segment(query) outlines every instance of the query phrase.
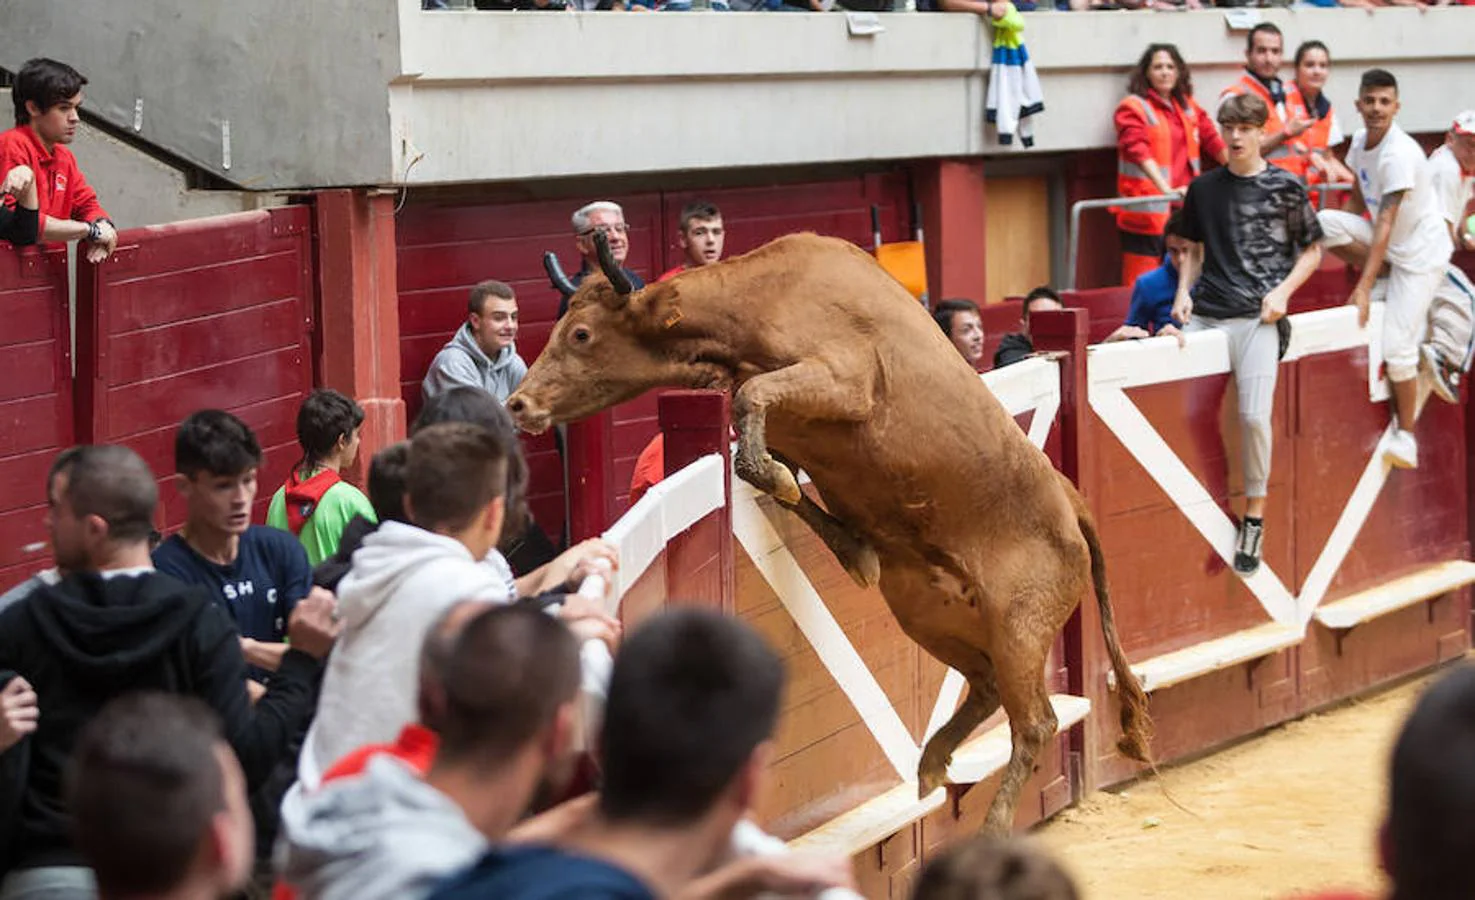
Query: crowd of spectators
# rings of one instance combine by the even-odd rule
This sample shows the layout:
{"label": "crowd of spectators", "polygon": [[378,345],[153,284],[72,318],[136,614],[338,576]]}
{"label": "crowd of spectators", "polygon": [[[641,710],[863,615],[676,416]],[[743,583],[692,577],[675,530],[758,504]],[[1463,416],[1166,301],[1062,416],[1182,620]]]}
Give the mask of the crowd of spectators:
{"label": "crowd of spectators", "polygon": [[[702,10],[725,11],[822,11],[841,10],[883,12],[922,11],[967,12],[1000,18],[987,9],[993,4],[985,0],[421,0],[424,10],[471,9],[497,11],[681,11]],[[1015,0],[1011,5],[1023,12],[1042,10],[1145,10],[1176,11],[1212,8],[1242,8],[1345,7],[1371,10],[1381,7],[1418,7],[1457,5],[1475,5],[1475,0]]]}

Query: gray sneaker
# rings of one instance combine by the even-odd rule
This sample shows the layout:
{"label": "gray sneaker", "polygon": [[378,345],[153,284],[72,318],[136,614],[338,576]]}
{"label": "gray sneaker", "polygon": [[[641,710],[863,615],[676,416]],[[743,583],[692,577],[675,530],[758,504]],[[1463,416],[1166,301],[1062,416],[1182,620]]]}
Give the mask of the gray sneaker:
{"label": "gray sneaker", "polygon": [[1429,370],[1433,392],[1446,402],[1457,405],[1460,401],[1459,394],[1458,376],[1451,374],[1432,345],[1426,344],[1421,347],[1421,354]]}
{"label": "gray sneaker", "polygon": [[1233,567],[1236,573],[1247,576],[1255,573],[1261,565],[1263,530],[1263,520],[1245,517],[1240,526],[1233,563]]}

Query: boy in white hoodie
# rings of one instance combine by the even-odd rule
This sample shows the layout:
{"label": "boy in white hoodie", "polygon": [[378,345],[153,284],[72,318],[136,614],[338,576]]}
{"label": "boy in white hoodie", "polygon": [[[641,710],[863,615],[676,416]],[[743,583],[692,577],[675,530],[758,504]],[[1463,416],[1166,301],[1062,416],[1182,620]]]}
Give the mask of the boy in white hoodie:
{"label": "boy in white hoodie", "polygon": [[452,423],[426,428],[411,441],[406,471],[406,510],[421,527],[395,522],[383,523],[354,554],[352,567],[339,584],[338,610],[344,624],[343,636],[328,663],[317,713],[299,764],[299,777],[310,788],[317,788],[322,772],[347,753],[367,743],[387,742],[416,717],[415,688],[419,647],[429,627],[447,608],[464,599],[509,603],[508,582],[483,562],[497,544],[503,522],[507,459],[497,438],[475,425]]}

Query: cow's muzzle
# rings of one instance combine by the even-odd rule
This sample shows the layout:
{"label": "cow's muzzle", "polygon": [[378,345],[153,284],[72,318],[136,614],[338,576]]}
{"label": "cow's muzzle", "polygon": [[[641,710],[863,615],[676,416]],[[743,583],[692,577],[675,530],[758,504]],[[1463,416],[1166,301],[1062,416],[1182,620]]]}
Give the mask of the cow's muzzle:
{"label": "cow's muzzle", "polygon": [[520,393],[515,393],[508,399],[506,407],[514,422],[519,428],[531,434],[540,434],[549,428],[551,417],[547,411],[539,408]]}

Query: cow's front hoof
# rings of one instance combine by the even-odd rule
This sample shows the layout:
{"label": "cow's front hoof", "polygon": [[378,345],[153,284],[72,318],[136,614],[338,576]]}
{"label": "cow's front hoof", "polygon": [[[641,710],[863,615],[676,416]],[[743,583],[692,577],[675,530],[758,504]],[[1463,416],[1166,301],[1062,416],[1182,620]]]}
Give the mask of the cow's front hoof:
{"label": "cow's front hoof", "polygon": [[799,503],[802,498],[802,493],[794,474],[788,467],[784,466],[769,458],[767,461],[774,484],[771,493],[776,499],[791,506]]}
{"label": "cow's front hoof", "polygon": [[946,783],[946,769],[950,760],[947,756],[940,759],[929,759],[929,755],[924,752],[918,771],[918,799],[923,800]]}

